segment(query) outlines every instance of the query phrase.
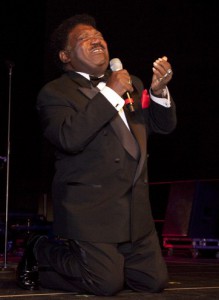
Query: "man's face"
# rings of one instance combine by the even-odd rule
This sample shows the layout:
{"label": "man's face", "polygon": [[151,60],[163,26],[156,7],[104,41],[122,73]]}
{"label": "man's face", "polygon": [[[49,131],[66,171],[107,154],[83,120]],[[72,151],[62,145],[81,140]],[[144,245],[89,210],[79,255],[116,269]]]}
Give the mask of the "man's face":
{"label": "man's face", "polygon": [[60,52],[60,58],[66,65],[66,70],[72,70],[80,72],[83,72],[97,76],[99,76],[103,74],[107,68],[109,63],[109,56],[107,44],[103,37],[101,33],[91,26],[83,24],[79,24],[69,33],[68,40],[65,50]]}

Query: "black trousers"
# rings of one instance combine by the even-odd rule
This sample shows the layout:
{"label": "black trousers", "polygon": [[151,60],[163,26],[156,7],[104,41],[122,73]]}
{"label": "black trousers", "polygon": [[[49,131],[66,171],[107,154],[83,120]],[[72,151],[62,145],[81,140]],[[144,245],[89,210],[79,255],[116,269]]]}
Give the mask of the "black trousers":
{"label": "black trousers", "polygon": [[133,243],[122,243],[116,244],[98,243],[94,243],[70,240],[64,243],[55,243],[45,239],[39,244],[35,250],[35,254],[38,261],[41,286],[47,288],[82,293],[86,293],[105,296],[113,295],[125,288],[131,289],[135,291],[160,292],[167,286],[168,276],[166,265],[163,258],[155,228],[149,235],[140,240]]}

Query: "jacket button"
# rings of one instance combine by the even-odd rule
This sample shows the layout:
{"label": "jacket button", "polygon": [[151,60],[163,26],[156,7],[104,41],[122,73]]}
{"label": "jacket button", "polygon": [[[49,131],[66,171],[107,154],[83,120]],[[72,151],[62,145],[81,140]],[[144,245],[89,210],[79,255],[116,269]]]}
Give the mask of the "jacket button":
{"label": "jacket button", "polygon": [[121,162],[120,161],[120,158],[116,158],[115,161],[117,163]]}

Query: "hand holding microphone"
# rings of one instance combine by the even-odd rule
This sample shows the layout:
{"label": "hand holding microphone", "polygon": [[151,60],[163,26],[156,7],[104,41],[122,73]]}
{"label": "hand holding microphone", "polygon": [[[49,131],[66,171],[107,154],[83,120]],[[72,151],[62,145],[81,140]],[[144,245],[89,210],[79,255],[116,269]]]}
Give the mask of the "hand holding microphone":
{"label": "hand holding microphone", "polygon": [[129,93],[133,91],[132,83],[130,77],[130,76],[126,70],[124,70],[121,61],[117,58],[115,58],[110,61],[110,67],[113,72],[112,77],[109,81],[107,85],[108,85],[112,88],[121,96],[125,95],[126,99],[125,98],[125,103],[130,112],[135,112],[133,104],[134,102]]}

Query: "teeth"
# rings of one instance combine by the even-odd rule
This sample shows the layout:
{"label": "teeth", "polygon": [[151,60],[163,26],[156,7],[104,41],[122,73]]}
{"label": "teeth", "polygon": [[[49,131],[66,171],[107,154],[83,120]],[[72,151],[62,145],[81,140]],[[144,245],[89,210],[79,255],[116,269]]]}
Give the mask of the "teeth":
{"label": "teeth", "polygon": [[95,49],[91,52],[96,52],[94,53],[99,52],[103,52],[103,50],[101,49]]}

